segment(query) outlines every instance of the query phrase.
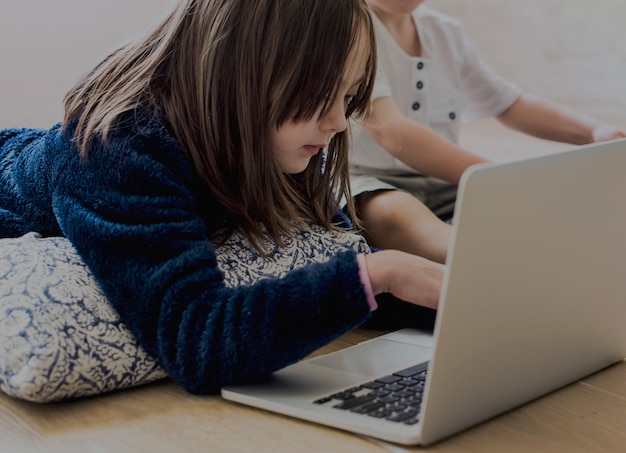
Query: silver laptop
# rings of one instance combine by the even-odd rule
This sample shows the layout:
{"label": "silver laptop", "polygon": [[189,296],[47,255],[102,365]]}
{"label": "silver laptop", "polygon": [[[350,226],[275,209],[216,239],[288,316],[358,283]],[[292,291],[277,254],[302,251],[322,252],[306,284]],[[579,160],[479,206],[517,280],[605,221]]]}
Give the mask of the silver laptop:
{"label": "silver laptop", "polygon": [[[510,162],[484,164],[470,168],[462,178],[454,217],[453,236],[434,334],[406,328],[331,354],[303,361],[276,372],[267,383],[225,387],[221,393],[225,399],[397,443],[411,445],[428,445],[530,401],[624,359],[626,355],[626,229],[626,139]],[[399,391],[405,399],[385,390],[390,387]]]}

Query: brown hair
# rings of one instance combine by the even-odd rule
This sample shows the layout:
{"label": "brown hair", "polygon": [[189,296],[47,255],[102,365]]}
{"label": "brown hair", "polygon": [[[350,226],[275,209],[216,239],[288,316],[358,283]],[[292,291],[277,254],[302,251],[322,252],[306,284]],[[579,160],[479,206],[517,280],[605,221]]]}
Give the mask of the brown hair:
{"label": "brown hair", "polygon": [[120,115],[141,105],[152,107],[165,113],[178,139],[210,193],[222,208],[226,222],[222,227],[222,240],[235,230],[242,232],[258,247],[262,223],[273,238],[279,242],[281,233],[290,236],[295,221],[300,226],[311,220],[334,230],[332,220],[341,197],[348,199],[348,213],[355,219],[348,183],[348,130],[334,136],[324,157],[321,152],[312,159],[306,170],[298,175],[285,175],[274,160],[270,138],[272,130],[288,121],[310,119],[321,110],[324,114],[338,93],[351,52],[355,49],[359,38],[369,40],[366,75],[346,116],[367,114],[376,64],[374,32],[365,0],[182,0],[167,18],[143,39],[117,50],[78,82],[65,96],[65,124],[77,119],[75,140],[83,157],[87,157],[91,142],[97,138],[105,141]]}

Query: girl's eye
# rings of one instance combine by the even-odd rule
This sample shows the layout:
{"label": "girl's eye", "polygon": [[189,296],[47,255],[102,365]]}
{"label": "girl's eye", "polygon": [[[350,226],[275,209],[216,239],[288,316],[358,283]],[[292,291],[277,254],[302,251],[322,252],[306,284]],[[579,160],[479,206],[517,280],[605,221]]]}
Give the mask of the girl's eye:
{"label": "girl's eye", "polygon": [[348,106],[353,102],[356,97],[355,95],[346,95],[344,99],[345,104]]}

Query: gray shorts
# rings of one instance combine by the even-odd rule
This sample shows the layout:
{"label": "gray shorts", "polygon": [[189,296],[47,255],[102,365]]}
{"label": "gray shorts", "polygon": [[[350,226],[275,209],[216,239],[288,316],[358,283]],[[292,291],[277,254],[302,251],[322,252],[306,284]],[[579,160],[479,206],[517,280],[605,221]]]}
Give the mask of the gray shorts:
{"label": "gray shorts", "polygon": [[352,196],[356,199],[361,193],[383,190],[401,190],[411,194],[423,203],[440,218],[444,220],[449,220],[453,215],[457,192],[457,186],[436,178],[423,175],[407,174],[390,176],[377,175],[376,177],[367,175],[350,175],[350,181]]}

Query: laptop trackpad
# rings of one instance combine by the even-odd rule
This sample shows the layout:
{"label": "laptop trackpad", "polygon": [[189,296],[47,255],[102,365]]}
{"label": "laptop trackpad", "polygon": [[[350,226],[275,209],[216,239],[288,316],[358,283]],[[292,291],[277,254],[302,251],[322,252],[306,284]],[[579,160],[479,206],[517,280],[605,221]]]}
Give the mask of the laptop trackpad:
{"label": "laptop trackpad", "polygon": [[388,340],[380,339],[360,344],[337,352],[315,358],[307,361],[311,364],[345,371],[369,377],[379,377],[431,359],[432,355],[432,348]]}

